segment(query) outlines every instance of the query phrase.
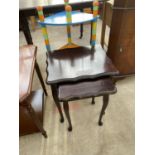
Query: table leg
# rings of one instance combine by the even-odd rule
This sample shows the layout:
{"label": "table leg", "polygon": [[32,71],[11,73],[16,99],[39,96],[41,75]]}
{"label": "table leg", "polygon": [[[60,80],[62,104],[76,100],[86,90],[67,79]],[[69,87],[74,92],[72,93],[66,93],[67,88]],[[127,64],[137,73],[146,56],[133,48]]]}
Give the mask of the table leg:
{"label": "table leg", "polygon": [[94,105],[95,103],[95,97],[92,97],[92,101],[91,104]]}
{"label": "table leg", "polygon": [[64,119],[62,111],[61,106],[59,102],[57,91],[57,86],[58,85],[54,84],[50,86],[52,87],[51,88],[53,96],[54,101],[58,109],[60,116],[60,121],[61,123],[64,122]]}
{"label": "table leg", "polygon": [[69,124],[68,131],[72,131],[72,126],[69,112],[69,108],[68,101],[64,102],[63,103],[64,111],[66,115],[66,117],[68,121]]}
{"label": "table leg", "polygon": [[46,96],[48,95],[47,92],[43,79],[41,73],[39,66],[36,60],[35,64],[35,68],[39,79],[42,87]]}
{"label": "table leg", "polygon": [[30,31],[27,19],[25,15],[23,14],[25,13],[20,12],[19,15],[19,19],[22,30],[24,33],[27,43],[28,44],[33,44],[33,43]]}
{"label": "table leg", "polygon": [[[80,35],[79,39],[82,39],[83,35],[83,24],[80,24]],[[83,9],[81,9],[80,12],[83,12]]]}
{"label": "table leg", "polygon": [[79,39],[82,39],[83,35],[83,24],[80,24],[80,35]]}
{"label": "table leg", "polygon": [[99,118],[98,124],[100,125],[98,126],[102,126],[103,125],[102,121],[102,117],[105,113],[106,108],[107,108],[109,101],[109,95],[104,95],[103,98],[103,104]]}

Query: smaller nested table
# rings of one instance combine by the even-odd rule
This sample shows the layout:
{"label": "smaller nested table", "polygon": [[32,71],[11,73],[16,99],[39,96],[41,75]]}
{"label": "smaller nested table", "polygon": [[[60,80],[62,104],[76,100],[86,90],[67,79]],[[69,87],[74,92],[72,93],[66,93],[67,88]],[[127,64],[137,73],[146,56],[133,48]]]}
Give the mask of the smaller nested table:
{"label": "smaller nested table", "polygon": [[[20,135],[30,134],[31,133],[41,131],[44,136],[47,137],[46,132],[43,128],[43,109],[44,97],[44,93],[46,94],[47,96],[47,93],[41,74],[39,67],[36,60],[37,49],[36,46],[32,45],[28,45],[20,47],[19,52],[19,129]],[[34,71],[36,68],[37,73],[41,83],[42,87],[44,91],[41,90],[31,91],[32,84]]]}
{"label": "smaller nested table", "polygon": [[108,105],[109,101],[109,96],[116,93],[117,91],[117,90],[113,82],[110,78],[104,78],[102,79],[88,80],[71,84],[67,84],[59,85],[58,91],[58,95],[59,101],[63,102],[64,111],[69,124],[68,129],[68,131],[72,131],[72,125],[69,111],[69,107],[68,102],[71,101],[75,100],[88,98],[93,97],[92,104],[95,104],[94,98],[99,96],[103,96],[103,103],[99,118],[98,123],[99,127],[100,126],[103,124],[102,121],[102,117],[105,113],[105,111]]}
{"label": "smaller nested table", "polygon": [[[95,79],[102,79],[106,77],[110,78],[110,76],[116,75],[119,73],[118,71],[112,63],[110,59],[107,57],[105,52],[102,48],[101,45],[96,45],[94,50],[90,46],[73,48],[71,49],[66,49],[58,50],[51,52],[47,52],[47,82],[51,87],[55,103],[59,111],[60,115],[60,121],[63,123],[64,119],[59,101],[60,101],[58,95],[62,96],[60,92],[58,93],[59,89],[59,85],[68,84],[72,84],[76,82],[87,81]],[[64,102],[64,98],[63,96],[63,100]]]}

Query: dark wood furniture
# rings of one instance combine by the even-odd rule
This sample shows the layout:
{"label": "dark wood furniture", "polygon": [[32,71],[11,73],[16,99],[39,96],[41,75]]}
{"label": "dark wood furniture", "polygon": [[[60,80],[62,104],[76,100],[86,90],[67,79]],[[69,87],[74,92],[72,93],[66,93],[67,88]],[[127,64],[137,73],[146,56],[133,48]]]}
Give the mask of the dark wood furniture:
{"label": "dark wood furniture", "polygon": [[[61,11],[64,10],[64,2],[63,0],[59,1],[45,1],[27,0],[19,0],[19,19],[20,31],[21,29],[24,33],[26,40],[28,44],[33,44],[32,38],[31,35],[27,18],[31,16],[37,16],[36,6],[43,6],[44,10],[44,14],[56,13]],[[75,10],[81,10],[81,11],[86,8],[92,8],[92,4],[93,0],[79,0],[75,1],[70,0],[70,4],[72,5],[72,9]],[[82,37],[83,30],[83,26],[81,25],[80,29],[81,33],[80,38]],[[102,1],[104,0],[100,0],[100,3],[104,2]]]}
{"label": "dark wood furniture", "polygon": [[[36,60],[37,49],[36,46],[32,45],[27,45],[19,48],[19,125],[20,135],[23,135],[35,132],[41,131],[44,136],[47,137],[46,131],[43,128],[43,110],[44,93],[46,94],[47,96],[47,93],[41,74],[39,67]],[[43,89],[45,91],[39,90],[31,92],[32,83],[33,79],[34,69],[36,69],[37,73]]]}
{"label": "dark wood furniture", "polygon": [[110,0],[110,1],[103,2],[103,10],[102,21],[102,25],[101,40],[101,44],[104,49],[104,47],[105,45],[107,49],[108,47],[108,42],[105,41],[105,38],[106,26],[109,26],[110,28],[111,24],[112,16],[113,10],[112,12],[113,8],[112,10],[113,6],[114,0]]}
{"label": "dark wood furniture", "polygon": [[121,76],[131,75],[135,73],[135,0],[115,0],[113,5],[109,4],[111,3],[106,2],[104,6],[105,12],[104,11],[103,21],[102,32],[101,37],[102,35],[101,42],[102,46],[104,47],[105,27],[106,25],[110,26],[110,33],[107,54],[119,71]]}
{"label": "dark wood furniture", "polygon": [[88,79],[92,79],[105,76],[111,76],[116,75],[119,73],[118,71],[112,63],[110,59],[107,57],[105,52],[102,48],[101,45],[97,44],[93,50],[90,45],[89,45],[85,47],[81,47],[68,49],[56,50],[51,52],[47,52],[47,73],[48,71],[47,82],[49,84],[54,84],[58,82],[72,82],[80,80]]}
{"label": "dark wood furniture", "polygon": [[[81,47],[69,49],[56,50],[51,52],[47,52],[47,82],[51,87],[52,92],[55,103],[59,111],[60,115],[60,121],[63,123],[64,119],[61,108],[60,103],[59,103],[63,96],[61,90],[65,87],[59,87],[65,84],[72,84],[75,82],[81,82],[84,80],[88,82],[89,80],[98,79],[96,78],[102,79],[105,77],[109,77],[113,75],[117,75],[119,73],[118,71],[112,63],[110,59],[107,57],[105,52],[102,48],[101,45],[96,45],[94,49],[91,48],[91,46]],[[66,111],[68,111],[68,107],[66,101],[64,104],[64,110],[65,110],[68,120],[69,118],[68,114]],[[85,93],[83,93],[82,98],[87,97]],[[98,92],[95,96],[100,95]],[[93,98],[96,94],[93,95],[91,94]],[[111,92],[115,90],[110,89]],[[94,104],[94,97],[92,101]],[[104,95],[103,91],[101,95]],[[69,130],[71,130],[70,127]]]}
{"label": "dark wood furniture", "polygon": [[[99,96],[103,96],[103,104],[99,118],[98,124],[100,125],[104,124],[102,122],[102,117],[105,113],[106,108],[108,105],[109,99],[109,95],[112,94],[116,93],[117,90],[113,83],[113,81],[109,78],[103,78],[103,79],[96,80],[98,79],[92,80],[88,80],[81,82],[76,83],[59,85],[58,90],[58,96],[59,102],[63,102],[64,111],[66,115],[66,117],[69,123],[68,131],[72,131],[72,125],[69,112],[69,107],[68,102],[70,101],[87,98],[94,97],[92,98]],[[93,104],[95,103],[93,99],[92,105]]]}

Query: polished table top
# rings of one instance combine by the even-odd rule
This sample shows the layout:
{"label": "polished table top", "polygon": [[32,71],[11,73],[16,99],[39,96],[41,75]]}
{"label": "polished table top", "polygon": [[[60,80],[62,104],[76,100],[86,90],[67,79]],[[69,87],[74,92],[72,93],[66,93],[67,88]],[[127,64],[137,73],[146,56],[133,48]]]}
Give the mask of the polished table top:
{"label": "polished table top", "polygon": [[52,52],[47,52],[47,83],[49,84],[53,84],[76,81],[87,79],[92,79],[107,76],[118,75],[118,71],[112,63],[111,60],[107,57],[105,52],[102,48],[101,45],[95,45],[95,50],[91,51],[91,46],[75,48],[73,49],[67,49],[59,50]]}

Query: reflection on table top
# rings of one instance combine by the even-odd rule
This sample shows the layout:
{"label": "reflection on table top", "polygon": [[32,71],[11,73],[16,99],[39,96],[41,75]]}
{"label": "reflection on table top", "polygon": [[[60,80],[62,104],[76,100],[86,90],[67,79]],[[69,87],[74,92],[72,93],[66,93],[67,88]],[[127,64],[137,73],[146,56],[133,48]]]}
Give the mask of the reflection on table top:
{"label": "reflection on table top", "polygon": [[47,79],[47,83],[50,84],[58,83],[63,82],[69,82],[87,79],[92,79],[105,76],[116,75],[118,74],[118,71],[112,63],[110,59],[107,57],[105,52],[102,48],[101,45],[96,45],[95,50],[91,51],[91,46],[75,48],[73,49],[65,49],[57,51],[47,53],[47,74],[48,72]]}

